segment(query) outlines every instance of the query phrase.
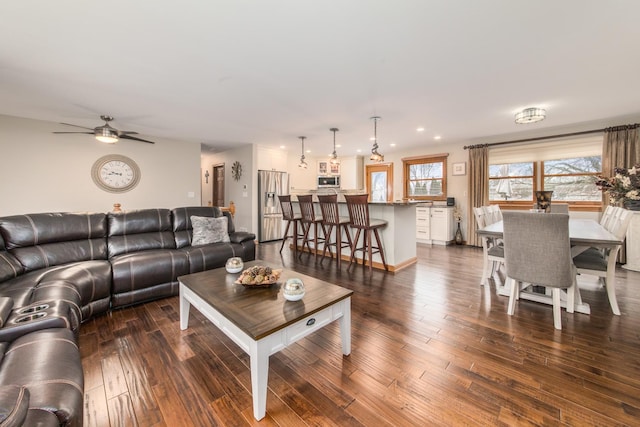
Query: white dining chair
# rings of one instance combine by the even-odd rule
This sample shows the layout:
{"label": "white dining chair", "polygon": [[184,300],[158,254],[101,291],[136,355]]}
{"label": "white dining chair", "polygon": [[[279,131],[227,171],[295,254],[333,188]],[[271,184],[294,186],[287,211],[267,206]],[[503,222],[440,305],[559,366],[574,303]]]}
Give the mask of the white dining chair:
{"label": "white dining chair", "polygon": [[[501,265],[504,264],[504,247],[496,242],[496,239],[489,238],[483,235],[481,238],[483,250],[483,259],[484,257],[481,285],[487,284],[487,280],[495,275],[498,271]],[[484,207],[474,207],[473,211],[478,230],[486,226],[486,213]]]}
{"label": "white dining chair", "polygon": [[[597,276],[604,287],[605,287],[612,311],[616,316],[621,314],[617,301],[615,289],[615,272],[617,256],[621,246],[619,245],[612,248],[603,249],[590,248],[573,258],[576,266],[578,274],[583,274]],[[617,207],[613,207],[605,228],[607,228],[618,240],[623,240],[625,236],[631,220],[633,216],[633,212]]]}
{"label": "white dining chair", "polygon": [[482,206],[485,213],[485,219],[486,225],[492,224],[502,220],[503,218],[501,210],[499,205],[490,205],[486,206]]}
{"label": "white dining chair", "polygon": [[610,205],[607,205],[607,206],[601,217],[599,222],[602,226],[606,228],[609,220],[611,217],[615,209],[615,207]]}
{"label": "white dining chair", "polygon": [[520,212],[507,212],[503,213],[504,228],[505,268],[507,277],[506,286],[510,287],[510,294],[507,313],[513,316],[515,309],[515,303],[518,299],[521,288],[531,285],[538,285],[552,288],[553,316],[555,329],[561,329],[561,289],[567,289],[567,297],[566,310],[571,313],[574,311],[576,274],[571,255],[571,248],[569,234],[569,216],[565,214],[548,214],[544,215]]}

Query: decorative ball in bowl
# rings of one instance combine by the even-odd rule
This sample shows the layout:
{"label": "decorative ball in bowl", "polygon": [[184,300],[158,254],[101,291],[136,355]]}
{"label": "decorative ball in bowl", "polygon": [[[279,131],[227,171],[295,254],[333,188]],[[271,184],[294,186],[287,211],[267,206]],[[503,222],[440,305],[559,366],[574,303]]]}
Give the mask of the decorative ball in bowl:
{"label": "decorative ball in bowl", "polygon": [[283,287],[283,294],[285,298],[290,301],[297,301],[302,299],[305,294],[305,288],[303,283],[301,279],[297,278],[289,278],[285,283]]}
{"label": "decorative ball in bowl", "polygon": [[242,258],[238,257],[232,257],[227,260],[225,267],[227,272],[232,273],[238,273],[242,271],[244,267],[243,263]]}

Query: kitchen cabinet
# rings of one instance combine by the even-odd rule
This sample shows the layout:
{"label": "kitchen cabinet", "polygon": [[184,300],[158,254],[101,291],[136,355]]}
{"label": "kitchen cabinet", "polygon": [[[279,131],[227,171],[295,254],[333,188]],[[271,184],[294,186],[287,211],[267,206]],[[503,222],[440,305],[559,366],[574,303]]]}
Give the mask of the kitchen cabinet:
{"label": "kitchen cabinet", "polygon": [[416,242],[421,243],[445,245],[452,243],[454,239],[454,232],[453,207],[443,206],[416,206]]}
{"label": "kitchen cabinet", "polygon": [[256,162],[258,170],[281,171],[287,171],[287,152],[283,150],[274,149],[258,146],[256,151],[257,157]]}
{"label": "kitchen cabinet", "polygon": [[341,188],[347,190],[359,190],[364,188],[364,181],[363,177],[364,173],[364,156],[351,156],[349,157],[341,157]]}

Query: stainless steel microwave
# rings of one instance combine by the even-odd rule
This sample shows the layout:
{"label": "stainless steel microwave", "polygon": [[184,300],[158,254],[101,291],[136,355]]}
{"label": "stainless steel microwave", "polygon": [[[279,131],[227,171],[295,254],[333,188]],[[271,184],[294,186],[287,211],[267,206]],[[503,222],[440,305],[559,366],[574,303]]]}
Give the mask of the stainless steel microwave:
{"label": "stainless steel microwave", "polygon": [[317,181],[317,187],[320,188],[340,188],[340,176],[335,175],[333,176],[318,176]]}

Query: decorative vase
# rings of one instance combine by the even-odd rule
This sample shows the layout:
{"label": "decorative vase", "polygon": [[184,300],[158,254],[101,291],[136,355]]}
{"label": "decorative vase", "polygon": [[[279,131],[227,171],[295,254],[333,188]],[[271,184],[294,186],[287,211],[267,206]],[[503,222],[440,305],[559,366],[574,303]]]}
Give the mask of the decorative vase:
{"label": "decorative vase", "polygon": [[536,191],[535,193],[537,205],[536,209],[541,209],[546,212],[550,212],[550,208],[553,191]]}
{"label": "decorative vase", "polygon": [[640,200],[625,200],[623,203],[625,209],[633,211],[640,211]]}
{"label": "decorative vase", "polygon": [[305,288],[303,283],[301,279],[297,278],[289,278],[285,283],[283,289],[283,294],[286,300],[291,301],[298,301],[302,299],[305,294]]}
{"label": "decorative vase", "polygon": [[461,245],[463,241],[463,238],[460,227],[460,223],[458,221],[457,225],[457,229],[455,233],[455,241],[456,245]]}
{"label": "decorative vase", "polygon": [[241,257],[233,257],[228,259],[225,265],[226,271],[230,273],[237,273],[241,272],[244,266],[243,262]]}

